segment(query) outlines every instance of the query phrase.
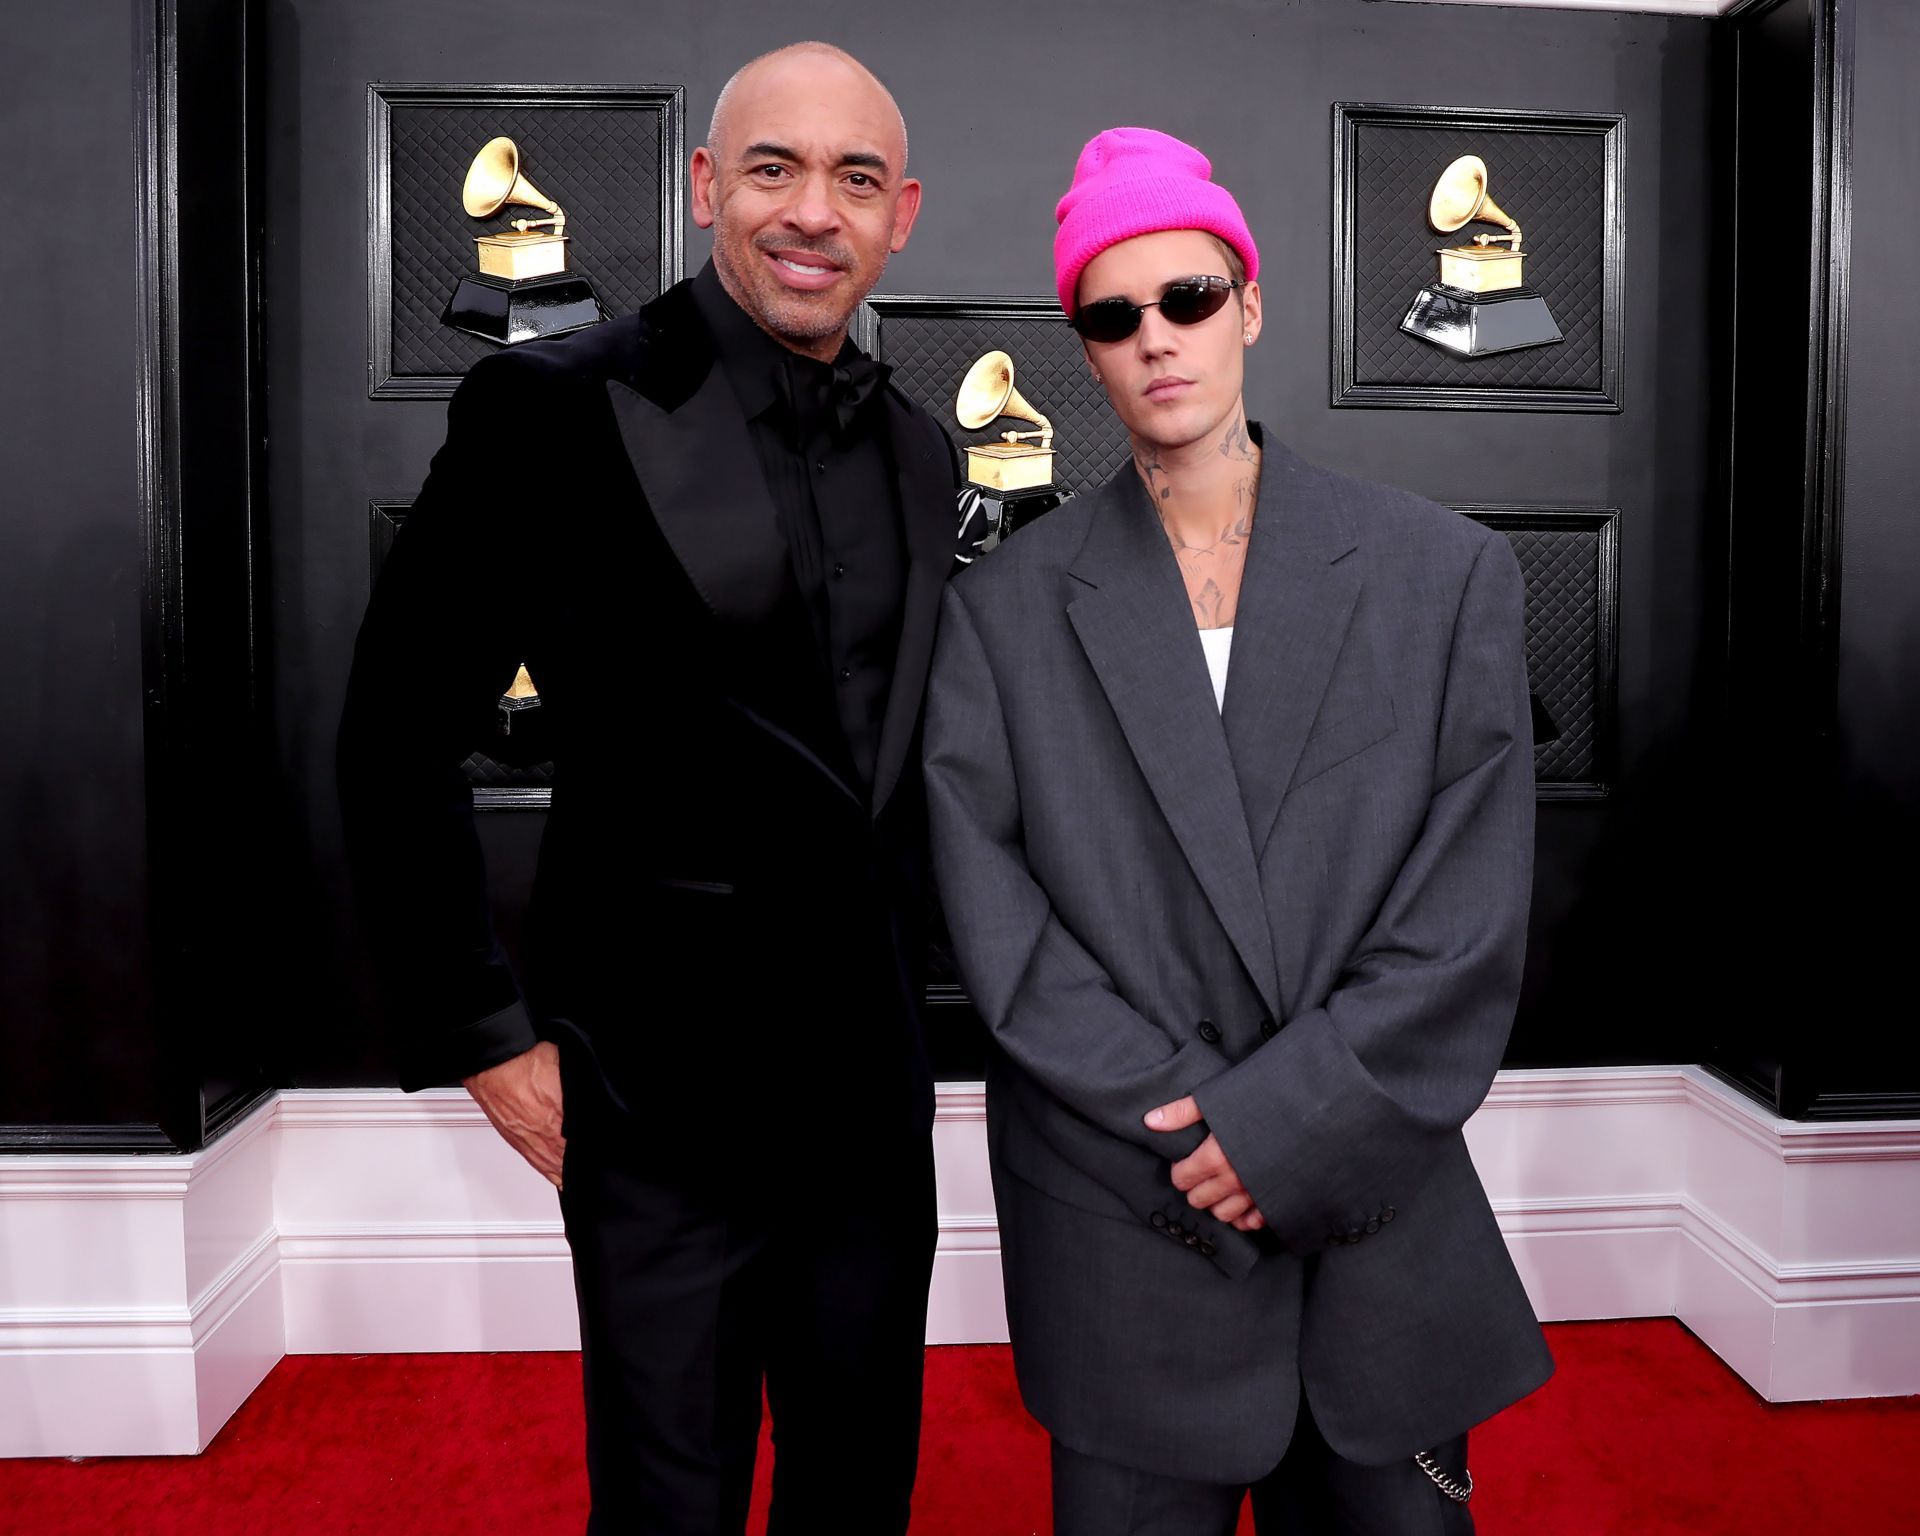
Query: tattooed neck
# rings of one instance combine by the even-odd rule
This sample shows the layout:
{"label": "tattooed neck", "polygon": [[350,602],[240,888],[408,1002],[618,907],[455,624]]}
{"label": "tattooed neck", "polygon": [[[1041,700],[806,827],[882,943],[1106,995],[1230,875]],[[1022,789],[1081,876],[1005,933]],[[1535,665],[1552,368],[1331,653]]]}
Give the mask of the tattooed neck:
{"label": "tattooed neck", "polygon": [[1243,407],[1238,407],[1215,444],[1199,443],[1179,452],[1177,464],[1161,446],[1136,437],[1133,442],[1133,464],[1177,552],[1203,553],[1242,545],[1250,532],[1258,498],[1261,451],[1249,432]]}

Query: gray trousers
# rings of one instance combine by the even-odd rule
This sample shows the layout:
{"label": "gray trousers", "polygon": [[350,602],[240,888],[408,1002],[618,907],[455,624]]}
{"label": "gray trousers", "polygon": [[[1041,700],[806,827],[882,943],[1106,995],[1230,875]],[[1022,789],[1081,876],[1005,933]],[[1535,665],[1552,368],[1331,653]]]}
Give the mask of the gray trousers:
{"label": "gray trousers", "polygon": [[[1243,1499],[1250,1490],[1257,1536],[1472,1536],[1474,1523],[1466,1505],[1450,1499],[1412,1459],[1377,1467],[1346,1461],[1329,1448],[1314,1424],[1303,1394],[1295,1434],[1279,1466],[1252,1487],[1196,1482],[1139,1471],[1082,1454],[1052,1441],[1054,1536],[1233,1536]],[[1441,1472],[1462,1481],[1467,1466],[1465,1434],[1431,1452]]]}

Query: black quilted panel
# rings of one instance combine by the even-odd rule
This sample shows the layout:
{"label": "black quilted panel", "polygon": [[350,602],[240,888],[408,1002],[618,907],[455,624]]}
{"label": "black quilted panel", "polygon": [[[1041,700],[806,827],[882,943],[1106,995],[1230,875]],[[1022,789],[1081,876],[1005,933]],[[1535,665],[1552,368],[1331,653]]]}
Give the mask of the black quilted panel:
{"label": "black quilted panel", "polygon": [[475,753],[466,760],[463,767],[471,783],[477,788],[550,788],[554,778],[552,762],[546,762],[522,769],[503,764],[482,753]]}
{"label": "black quilted panel", "polygon": [[[1602,363],[1605,149],[1600,133],[1501,131],[1450,125],[1416,127],[1360,122],[1354,135],[1354,377],[1356,384],[1416,387],[1489,387],[1600,391],[1604,386]],[[1417,291],[1438,279],[1437,247],[1467,243],[1474,233],[1500,231],[1500,226],[1475,222],[1450,237],[1435,233],[1425,219],[1435,180],[1453,159],[1472,152],[1488,162],[1490,195],[1523,227],[1527,284],[1543,294],[1565,338],[1558,344],[1480,359],[1461,358],[1398,329]]]}
{"label": "black quilted panel", "polygon": [[1607,776],[1606,741],[1615,702],[1608,694],[1613,684],[1609,559],[1613,518],[1604,514],[1469,511],[1469,515],[1505,533],[1518,559],[1527,587],[1527,658],[1530,687],[1559,730],[1557,739],[1535,745],[1536,781],[1542,785],[1603,787]]}
{"label": "black quilted panel", "polygon": [[506,229],[511,217],[545,217],[538,209],[504,208],[487,220],[469,218],[461,205],[461,191],[471,159],[488,139],[501,134],[514,139],[521,153],[521,173],[566,211],[570,270],[589,278],[609,315],[630,313],[661,292],[663,213],[661,162],[668,122],[661,105],[536,107],[505,100],[496,105],[394,105],[390,115],[392,376],[457,376],[493,346],[441,324],[440,317],[459,277],[477,270],[474,236]]}
{"label": "black quilted panel", "polygon": [[1510,530],[1509,536],[1527,583],[1527,655],[1531,686],[1559,729],[1560,737],[1536,748],[1536,777],[1548,782],[1584,782],[1595,779],[1598,667],[1599,566],[1596,536],[1589,532]]}
{"label": "black quilted panel", "polygon": [[1049,418],[1055,430],[1055,482],[1081,493],[1094,489],[1110,479],[1128,457],[1127,439],[1101,388],[1091,379],[1079,339],[1056,306],[1027,318],[983,317],[956,300],[953,308],[929,313],[889,313],[883,300],[873,324],[873,356],[891,365],[893,381],[939,420],[960,447],[997,440],[1000,433],[1018,426],[1010,419],[973,433],[961,429],[954,415],[955,396],[966,371],[984,352],[1006,350],[1014,362],[1015,388],[1036,409]]}

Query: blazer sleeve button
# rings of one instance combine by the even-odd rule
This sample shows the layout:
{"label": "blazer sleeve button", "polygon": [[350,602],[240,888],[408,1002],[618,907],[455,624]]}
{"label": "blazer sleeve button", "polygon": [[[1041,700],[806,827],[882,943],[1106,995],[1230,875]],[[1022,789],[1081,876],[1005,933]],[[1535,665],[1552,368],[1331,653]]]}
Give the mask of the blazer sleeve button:
{"label": "blazer sleeve button", "polygon": [[1198,1247],[1201,1240],[1196,1232],[1189,1231],[1183,1234],[1182,1240],[1188,1247]]}
{"label": "blazer sleeve button", "polygon": [[1379,1214],[1379,1219],[1383,1222],[1391,1222],[1395,1217],[1395,1209],[1390,1205],[1385,1205],[1381,1210]]}
{"label": "blazer sleeve button", "polygon": [[1201,1019],[1198,1025],[1198,1033],[1203,1040],[1211,1044],[1218,1044],[1222,1038],[1221,1030],[1209,1019]]}
{"label": "blazer sleeve button", "polygon": [[1202,1239],[1198,1245],[1198,1250],[1203,1256],[1210,1257],[1214,1256],[1217,1251],[1216,1247],[1209,1241]]}
{"label": "blazer sleeve button", "polygon": [[1368,1235],[1376,1234],[1380,1229],[1383,1222],[1377,1217],[1368,1220],[1364,1229]]}
{"label": "blazer sleeve button", "polygon": [[1153,1211],[1149,1217],[1149,1221],[1155,1228],[1162,1229],[1166,1228],[1168,1224],[1168,1218],[1159,1211]]}

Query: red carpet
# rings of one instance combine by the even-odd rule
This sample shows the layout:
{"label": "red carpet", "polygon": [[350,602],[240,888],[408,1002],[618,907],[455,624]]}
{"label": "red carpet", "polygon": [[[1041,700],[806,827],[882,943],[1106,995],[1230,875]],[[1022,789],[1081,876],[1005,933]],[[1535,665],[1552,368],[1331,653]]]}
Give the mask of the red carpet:
{"label": "red carpet", "polygon": [[[577,1536],[583,1522],[577,1356],[545,1354],[286,1358],[200,1458],[0,1462],[0,1532],[13,1536],[222,1536],[226,1533],[401,1533],[418,1536],[498,1530],[521,1536]],[[1560,1370],[1545,1388],[1474,1437],[1475,1510],[1481,1536],[1790,1536],[1915,1536],[1920,1530],[1920,1399],[1769,1406],[1676,1323],[1650,1322],[1553,1325],[1548,1331]],[[1020,1408],[1005,1347],[929,1350],[926,1425],[914,1536],[1037,1536],[1048,1531],[1044,1435]],[[764,1519],[765,1457],[758,1513]]]}

